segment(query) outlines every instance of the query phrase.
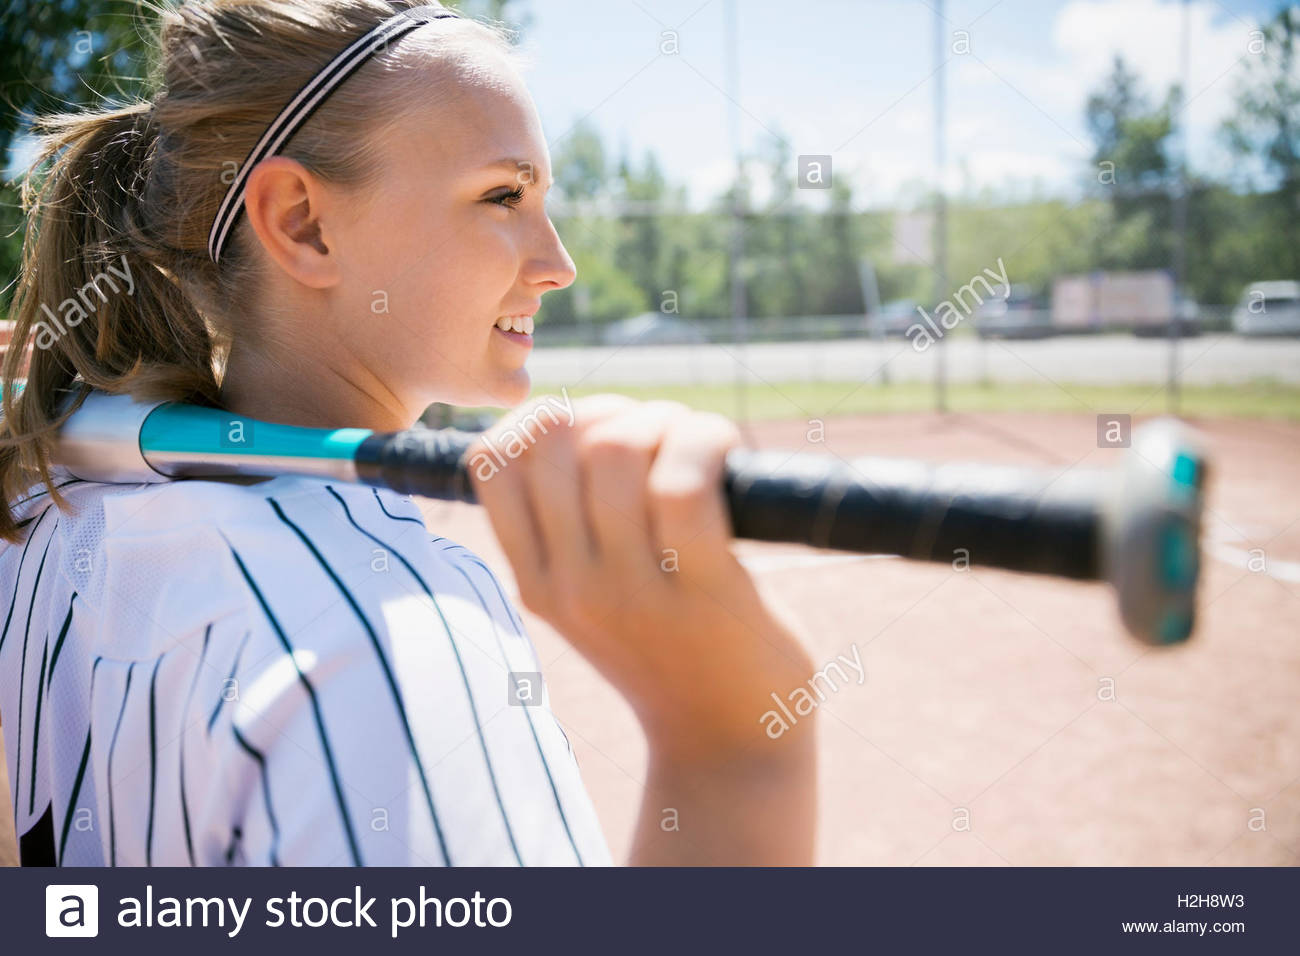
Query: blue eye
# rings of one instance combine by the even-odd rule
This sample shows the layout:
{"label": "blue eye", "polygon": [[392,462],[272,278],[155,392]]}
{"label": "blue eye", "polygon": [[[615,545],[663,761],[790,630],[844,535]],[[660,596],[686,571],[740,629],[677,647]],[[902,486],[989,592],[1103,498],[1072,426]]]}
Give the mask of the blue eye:
{"label": "blue eye", "polygon": [[516,207],[522,200],[524,193],[524,187],[520,185],[510,192],[502,194],[498,196],[492,197],[487,201],[510,208]]}

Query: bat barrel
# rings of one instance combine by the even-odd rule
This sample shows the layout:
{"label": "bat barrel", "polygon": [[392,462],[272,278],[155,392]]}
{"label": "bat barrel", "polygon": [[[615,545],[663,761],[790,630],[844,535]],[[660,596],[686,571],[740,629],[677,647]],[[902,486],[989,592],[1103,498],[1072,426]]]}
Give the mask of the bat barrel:
{"label": "bat barrel", "polygon": [[1113,583],[1122,619],[1130,632],[1151,644],[1175,644],[1189,637],[1195,625],[1196,597],[1200,571],[1200,537],[1209,459],[1203,440],[1191,428],[1171,418],[1147,423],[1133,433],[1131,444],[1115,473],[1114,490],[1106,504],[1106,563],[1108,579]]}

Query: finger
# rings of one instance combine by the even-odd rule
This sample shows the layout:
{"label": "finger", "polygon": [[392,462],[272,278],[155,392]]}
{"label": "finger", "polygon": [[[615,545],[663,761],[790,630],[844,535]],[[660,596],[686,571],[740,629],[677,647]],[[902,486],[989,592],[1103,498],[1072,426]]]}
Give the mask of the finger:
{"label": "finger", "polygon": [[615,394],[599,394],[572,401],[566,396],[541,396],[506,414],[472,444],[465,457],[479,501],[486,507],[497,538],[520,579],[522,593],[525,575],[538,580],[552,559],[548,551],[545,531],[539,518],[544,501],[528,477],[526,467],[508,469],[521,449],[515,442],[527,430],[530,416],[538,416],[539,408],[548,407],[572,423],[578,419],[596,421],[636,403],[631,398]]}
{"label": "finger", "polygon": [[634,406],[621,413],[612,415],[582,430],[579,436],[584,481],[588,490],[585,503],[597,550],[603,560],[610,560],[634,570],[659,563],[647,502],[646,483],[650,467],[664,433],[674,421],[689,415],[689,409],[677,402],[653,401]]}
{"label": "finger", "polygon": [[692,413],[689,419],[665,433],[649,472],[647,489],[658,551],[662,553],[675,552],[683,569],[692,563],[700,570],[709,570],[731,557],[728,546],[733,535],[722,486],[726,453],[741,443],[741,436],[734,423],[722,416],[710,413]]}
{"label": "finger", "polygon": [[486,510],[494,532],[516,575],[521,595],[526,597],[540,579],[545,563],[544,540],[521,472],[502,468],[500,456],[496,448],[492,429],[471,443],[465,458],[478,501]]}
{"label": "finger", "polygon": [[544,571],[550,576],[563,571],[579,576],[597,557],[599,548],[584,501],[588,496],[586,478],[579,463],[575,431],[579,423],[600,425],[642,404],[626,396],[610,393],[602,393],[577,400],[567,408],[557,399],[548,397],[532,404],[530,409],[514,417],[514,430],[523,432],[522,441],[532,440],[537,446],[524,473],[529,498],[545,541]]}
{"label": "finger", "polygon": [[578,461],[574,428],[567,419],[550,417],[540,408],[533,418],[520,420],[517,434],[512,437],[512,445],[521,449],[519,463],[511,467],[520,468],[546,544],[545,571],[548,575],[567,569],[579,573],[594,560],[596,547],[582,504],[584,489]]}

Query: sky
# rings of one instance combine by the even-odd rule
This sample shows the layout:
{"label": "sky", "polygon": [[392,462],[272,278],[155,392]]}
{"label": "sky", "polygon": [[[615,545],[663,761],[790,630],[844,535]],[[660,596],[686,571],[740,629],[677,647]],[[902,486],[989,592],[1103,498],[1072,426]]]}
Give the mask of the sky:
{"label": "sky", "polygon": [[[744,151],[752,153],[774,135],[788,140],[793,154],[830,155],[832,175],[849,177],[857,208],[909,208],[917,205],[936,178],[934,123],[936,7],[941,0],[735,0],[738,96],[729,86],[726,47],[727,0],[524,0],[531,22],[522,45],[533,64],[526,75],[554,156],[578,120],[594,123],[614,155],[626,153],[638,161],[653,150],[671,183],[686,185],[691,208],[701,208],[728,186],[735,172],[734,125]],[[1179,73],[1182,0],[945,0],[943,18],[948,157],[942,177],[951,195],[994,189],[1000,197],[1077,196],[1090,176],[1091,147],[1084,125],[1084,103],[1121,53],[1154,101],[1162,98]],[[1251,56],[1252,32],[1278,8],[1281,0],[1192,0],[1187,5],[1190,45],[1188,138],[1192,169],[1218,175],[1234,168],[1217,132]],[[798,198],[814,209],[825,203],[827,193],[810,189]],[[20,142],[11,157],[13,172],[32,157]],[[760,178],[754,192],[761,201],[767,189]]]}
{"label": "sky", "polygon": [[[727,186],[735,166],[731,116],[738,115],[743,149],[756,150],[763,136],[782,136],[796,154],[831,155],[833,175],[850,177],[857,207],[895,207],[916,202],[935,177],[933,122],[935,0],[734,0],[739,70],[735,110],[726,68],[726,0],[533,0],[525,6],[533,19],[523,45],[534,63],[526,75],[554,155],[577,120],[595,124],[614,153],[625,150],[636,159],[653,149],[670,180],[687,185],[692,206],[698,206]],[[949,153],[943,180],[954,193],[991,187],[1004,196],[1075,195],[1089,172],[1090,144],[1084,124],[1084,103],[1121,53],[1154,100],[1161,99],[1179,73],[1182,0],[947,0],[943,12]],[[1214,173],[1232,168],[1217,133],[1251,53],[1252,32],[1279,7],[1269,0],[1193,0],[1187,5],[1190,45],[1188,137],[1192,168]],[[676,52],[660,53],[667,31],[676,31]]]}

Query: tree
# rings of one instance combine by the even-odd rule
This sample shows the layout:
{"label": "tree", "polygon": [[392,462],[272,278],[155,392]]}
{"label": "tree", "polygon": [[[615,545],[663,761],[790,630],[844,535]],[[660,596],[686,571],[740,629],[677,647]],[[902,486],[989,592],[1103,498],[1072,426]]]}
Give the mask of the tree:
{"label": "tree", "polygon": [[809,248],[809,225],[814,216],[798,206],[797,181],[797,158],[787,137],[773,132],[761,142],[756,159],[771,184],[766,208],[746,221],[746,259],[751,265],[747,285],[751,313],[756,316],[800,315],[810,311],[809,258],[816,251]]}
{"label": "tree", "polygon": [[1300,70],[1300,8],[1292,7],[1281,11],[1256,37],[1259,53],[1247,62],[1245,79],[1239,84],[1236,115],[1224,123],[1224,132],[1231,148],[1241,157],[1258,157],[1277,183],[1294,188],[1300,184]]}
{"label": "tree", "polygon": [[649,302],[657,307],[667,290],[673,290],[678,296],[678,308],[691,312],[691,303],[680,303],[680,282],[682,260],[673,250],[674,240],[668,228],[665,207],[683,205],[682,190],[670,188],[653,152],[646,151],[639,169],[626,158],[621,159],[617,168],[619,198],[644,205],[623,218],[615,253],[615,262],[622,271],[632,277]]}
{"label": "tree", "polygon": [[[1095,191],[1109,199],[1113,228],[1096,235],[1094,254],[1099,265],[1109,268],[1160,268],[1169,266],[1172,246],[1169,191],[1176,178],[1177,168],[1169,153],[1177,91],[1171,89],[1160,106],[1153,106],[1122,58],[1116,55],[1112,70],[1101,89],[1089,95],[1085,108],[1085,122],[1095,144],[1092,159]],[[1117,236],[1141,238],[1136,242],[1115,242]]]}
{"label": "tree", "polygon": [[499,22],[522,35],[532,26],[531,14],[517,12],[521,5],[519,0],[444,0],[444,5],[477,19],[486,19]]}
{"label": "tree", "polygon": [[602,195],[607,191],[609,174],[604,145],[596,128],[584,119],[579,121],[564,135],[561,145],[554,151],[553,162],[556,187],[566,200],[575,201],[590,200]]}
{"label": "tree", "polygon": [[17,185],[8,179],[11,165],[16,161],[12,153],[34,116],[101,102],[107,97],[126,98],[140,92],[148,67],[141,53],[140,30],[144,21],[135,4],[124,0],[13,0],[0,17],[0,123],[0,229],[0,309],[7,305],[20,264],[23,227]]}
{"label": "tree", "polygon": [[108,95],[128,96],[140,91],[148,65],[140,58],[142,15],[136,12],[137,5],[123,0],[56,0],[48,2],[16,0],[0,18],[0,95],[7,109],[0,113],[0,156],[8,157],[13,138],[24,129],[32,116],[100,101]]}
{"label": "tree", "polygon": [[1300,277],[1300,156],[1300,35],[1300,7],[1285,7],[1253,38],[1244,78],[1238,88],[1235,114],[1223,125],[1223,134],[1231,150],[1248,165],[1256,165],[1264,176],[1265,191],[1271,193],[1274,200],[1266,206],[1266,220],[1271,228],[1262,231],[1260,267],[1274,270],[1278,277]]}

